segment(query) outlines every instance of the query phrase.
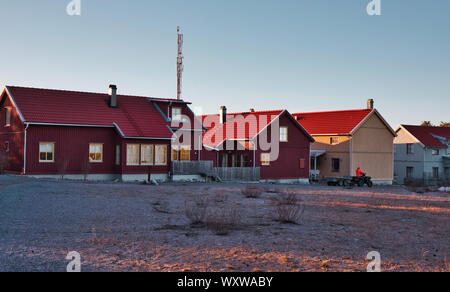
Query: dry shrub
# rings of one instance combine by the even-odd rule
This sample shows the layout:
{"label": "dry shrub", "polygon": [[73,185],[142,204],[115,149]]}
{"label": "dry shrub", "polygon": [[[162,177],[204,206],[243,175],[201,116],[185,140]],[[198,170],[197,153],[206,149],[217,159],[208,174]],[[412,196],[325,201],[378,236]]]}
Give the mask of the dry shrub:
{"label": "dry shrub", "polygon": [[61,177],[62,180],[64,180],[64,178],[67,173],[67,172],[69,165],[69,161],[67,159],[63,159],[57,163],[57,169],[58,173]]}
{"label": "dry shrub", "polygon": [[242,188],[241,193],[247,198],[259,198],[261,196],[262,192],[262,190],[258,188],[254,187],[247,187],[243,189]]}
{"label": "dry shrub", "polygon": [[197,196],[191,201],[186,201],[185,204],[185,212],[186,216],[189,220],[191,225],[202,225],[205,223],[209,206],[209,200],[207,196]]}
{"label": "dry shrub", "polygon": [[2,152],[0,152],[0,174],[3,174],[6,169],[8,165],[8,157],[6,153]]}
{"label": "dry shrub", "polygon": [[86,181],[87,181],[89,175],[92,168],[92,166],[88,159],[86,159],[81,162],[81,169],[83,176],[83,180]]}
{"label": "dry shrub", "polygon": [[216,191],[214,198],[215,202],[220,203],[224,203],[228,201],[228,194],[227,194],[223,191],[217,190],[219,191]]}
{"label": "dry shrub", "polygon": [[279,193],[278,196],[273,198],[272,202],[275,207],[276,213],[276,220],[288,224],[297,224],[301,223],[305,209],[304,205],[302,203],[301,199],[294,194],[289,194]]}
{"label": "dry shrub", "polygon": [[237,209],[228,206],[224,208],[217,208],[213,209],[207,217],[206,224],[207,228],[213,232],[217,235],[222,235],[220,236],[228,235],[230,231],[238,228],[241,224],[241,215]]}
{"label": "dry shrub", "polygon": [[404,180],[404,185],[407,187],[413,187],[411,188],[418,187],[425,187],[425,184],[423,179],[416,179],[408,178]]}

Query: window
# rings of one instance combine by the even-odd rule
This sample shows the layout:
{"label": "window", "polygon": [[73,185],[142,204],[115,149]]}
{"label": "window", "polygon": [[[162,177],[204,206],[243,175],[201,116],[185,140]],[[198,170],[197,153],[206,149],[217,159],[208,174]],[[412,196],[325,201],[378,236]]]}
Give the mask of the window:
{"label": "window", "polygon": [[10,145],[9,141],[6,141],[5,144],[5,152],[7,152],[7,154],[10,150]]}
{"label": "window", "polygon": [[445,167],[444,170],[445,179],[449,180],[450,178],[450,167]]}
{"label": "window", "polygon": [[305,169],[306,167],[306,160],[304,159],[300,159],[300,169]]}
{"label": "window", "polygon": [[439,149],[432,149],[432,155],[435,156],[439,155],[440,153]]}
{"label": "window", "polygon": [[191,149],[191,147],[189,146],[181,146],[180,159],[182,161],[190,161]]}
{"label": "window", "polygon": [[227,166],[228,168],[228,154],[223,154],[222,157],[222,167],[226,168]]}
{"label": "window", "polygon": [[127,165],[134,166],[139,165],[139,144],[127,144]]}
{"label": "window", "polygon": [[174,146],[173,144],[172,149],[172,161],[178,161],[180,156],[179,154],[180,154],[179,148],[178,146]]}
{"label": "window", "polygon": [[246,167],[246,156],[245,154],[241,154],[240,159],[240,167]]}
{"label": "window", "polygon": [[189,146],[172,146],[172,161],[190,161],[191,159],[191,147]]}
{"label": "window", "polygon": [[265,166],[269,166],[271,161],[270,160],[270,154],[266,153],[262,153],[264,154],[261,154],[261,165]]}
{"label": "window", "polygon": [[330,143],[331,145],[335,145],[339,144],[340,140],[339,137],[331,137],[330,139]]}
{"label": "window", "polygon": [[232,167],[237,167],[237,156],[238,155],[234,154],[232,156]]}
{"label": "window", "polygon": [[413,144],[408,144],[406,145],[407,149],[407,154],[413,154],[414,153],[413,150]]}
{"label": "window", "polygon": [[407,167],[406,170],[406,178],[414,178],[414,167]]}
{"label": "window", "polygon": [[39,148],[39,161],[42,162],[54,162],[54,149],[55,144],[53,143],[40,143]]}
{"label": "window", "polygon": [[286,127],[281,127],[280,130],[280,142],[288,142],[288,128]]}
{"label": "window", "polygon": [[339,172],[340,170],[340,159],[338,159],[334,158],[333,160],[332,158],[332,171],[335,172]]}
{"label": "window", "polygon": [[433,177],[434,179],[438,179],[439,177],[439,167],[433,167]]}
{"label": "window", "polygon": [[155,165],[167,165],[167,145],[156,145],[155,148]]}
{"label": "window", "polygon": [[121,156],[120,145],[116,145],[116,165],[120,165],[121,160]]}
{"label": "window", "polygon": [[7,108],[9,107],[5,108],[5,126],[8,127],[10,126],[11,122],[11,108]]}
{"label": "window", "polygon": [[99,163],[103,162],[103,144],[90,144],[89,147],[89,161],[92,163]]}
{"label": "window", "polygon": [[182,121],[182,110],[181,108],[173,107],[172,110],[172,121]]}
{"label": "window", "polygon": [[141,165],[153,165],[154,147],[153,145],[141,145]]}

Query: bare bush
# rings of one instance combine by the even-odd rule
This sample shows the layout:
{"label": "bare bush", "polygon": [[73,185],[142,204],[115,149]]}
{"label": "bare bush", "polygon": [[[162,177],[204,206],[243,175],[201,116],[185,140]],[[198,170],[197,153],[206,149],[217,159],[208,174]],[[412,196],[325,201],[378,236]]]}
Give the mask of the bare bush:
{"label": "bare bush", "polygon": [[241,225],[241,215],[237,209],[228,206],[224,208],[219,208],[213,209],[207,217],[206,224],[207,228],[213,232],[217,235],[222,235],[220,236],[228,235],[231,230],[236,229]]}
{"label": "bare bush", "polygon": [[86,181],[87,181],[88,175],[89,175],[92,168],[92,166],[88,159],[86,159],[81,162],[81,169],[83,176],[83,180]]}
{"label": "bare bush", "polygon": [[63,159],[57,163],[57,169],[58,173],[61,177],[62,180],[64,180],[64,178],[67,172],[67,170],[69,166],[69,161],[67,159]]}
{"label": "bare bush", "polygon": [[228,194],[227,194],[223,191],[219,190],[215,192],[215,194],[214,198],[215,202],[220,203],[224,203],[228,201]]}
{"label": "bare bush", "polygon": [[295,194],[291,194],[279,193],[278,196],[273,198],[272,202],[275,207],[276,215],[276,220],[286,224],[297,224],[301,223],[305,209],[305,207],[300,198],[298,198]]}
{"label": "bare bush", "polygon": [[206,220],[208,208],[209,208],[209,200],[207,196],[206,195],[204,196],[200,196],[196,197],[191,201],[186,201],[185,204],[185,212],[186,216],[189,220],[191,225],[204,225]]}
{"label": "bare bush", "polygon": [[2,151],[0,151],[0,174],[3,174],[6,169],[8,166],[8,158],[7,154]]}
{"label": "bare bush", "polygon": [[247,198],[259,198],[261,196],[262,192],[262,190],[258,188],[254,187],[247,187],[243,189],[242,188],[241,193]]}

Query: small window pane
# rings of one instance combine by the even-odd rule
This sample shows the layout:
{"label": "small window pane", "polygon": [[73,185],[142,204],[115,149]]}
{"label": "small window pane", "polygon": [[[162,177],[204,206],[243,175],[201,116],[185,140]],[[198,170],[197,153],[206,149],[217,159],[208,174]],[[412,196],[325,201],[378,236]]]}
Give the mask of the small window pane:
{"label": "small window pane", "polygon": [[182,119],[182,112],[181,108],[174,108],[176,107],[172,108],[172,120],[175,121],[181,121]]}
{"label": "small window pane", "polygon": [[89,154],[89,158],[90,162],[102,162],[103,160],[103,145],[101,144],[90,144],[89,147],[90,152]]}
{"label": "small window pane", "polygon": [[158,165],[167,165],[167,145],[159,145],[155,146],[155,164]]}
{"label": "small window pane", "polygon": [[191,154],[190,146],[183,146],[181,147],[180,156],[180,160],[183,161],[190,161],[190,152]]}
{"label": "small window pane", "polygon": [[120,150],[120,145],[116,145],[116,165],[120,165],[120,159],[121,161],[120,157],[121,159]]}
{"label": "small window pane", "polygon": [[153,163],[153,145],[141,145],[141,164],[144,165],[152,165]]}
{"label": "small window pane", "polygon": [[266,153],[262,154],[261,155],[261,164],[264,166],[269,166],[270,164],[270,154]]}
{"label": "small window pane", "polygon": [[54,154],[54,144],[48,143],[40,143],[39,146],[39,158],[40,162],[53,162]]}
{"label": "small window pane", "polygon": [[288,142],[288,128],[286,127],[281,127],[280,130],[280,142]]}
{"label": "small window pane", "polygon": [[128,144],[127,147],[127,165],[139,165],[139,145],[137,144]]}
{"label": "small window pane", "polygon": [[10,126],[11,118],[11,110],[10,108],[6,108],[5,117],[5,126]]}
{"label": "small window pane", "polygon": [[332,171],[335,172],[339,172],[340,170],[340,159],[332,159]]}

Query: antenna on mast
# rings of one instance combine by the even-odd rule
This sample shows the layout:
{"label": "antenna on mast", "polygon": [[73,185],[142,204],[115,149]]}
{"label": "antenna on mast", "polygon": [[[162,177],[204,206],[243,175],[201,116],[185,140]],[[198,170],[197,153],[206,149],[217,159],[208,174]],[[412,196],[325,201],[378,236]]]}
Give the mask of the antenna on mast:
{"label": "antenna on mast", "polygon": [[177,100],[181,100],[182,92],[182,76],[184,68],[183,65],[183,35],[180,31],[180,27],[178,25],[177,29],[178,41],[178,46],[177,67]]}

